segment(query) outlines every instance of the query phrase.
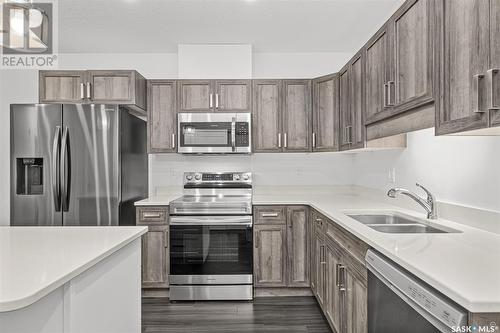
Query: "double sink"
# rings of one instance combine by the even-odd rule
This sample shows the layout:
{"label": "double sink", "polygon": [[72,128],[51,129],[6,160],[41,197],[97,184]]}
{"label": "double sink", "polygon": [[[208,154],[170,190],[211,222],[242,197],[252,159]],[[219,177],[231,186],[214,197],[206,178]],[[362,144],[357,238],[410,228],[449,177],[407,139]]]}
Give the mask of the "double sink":
{"label": "double sink", "polygon": [[427,220],[423,220],[395,212],[384,212],[382,213],[347,213],[347,216],[377,231],[385,233],[403,234],[438,233],[460,233],[460,231],[431,222]]}

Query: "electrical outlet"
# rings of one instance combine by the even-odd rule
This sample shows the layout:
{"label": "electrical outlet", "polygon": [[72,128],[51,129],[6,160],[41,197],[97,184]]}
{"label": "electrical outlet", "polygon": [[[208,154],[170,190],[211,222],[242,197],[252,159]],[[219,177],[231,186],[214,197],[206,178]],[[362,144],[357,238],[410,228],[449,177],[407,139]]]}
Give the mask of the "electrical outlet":
{"label": "electrical outlet", "polygon": [[390,168],[388,174],[388,179],[389,183],[393,183],[392,184],[396,183],[396,172],[395,168]]}

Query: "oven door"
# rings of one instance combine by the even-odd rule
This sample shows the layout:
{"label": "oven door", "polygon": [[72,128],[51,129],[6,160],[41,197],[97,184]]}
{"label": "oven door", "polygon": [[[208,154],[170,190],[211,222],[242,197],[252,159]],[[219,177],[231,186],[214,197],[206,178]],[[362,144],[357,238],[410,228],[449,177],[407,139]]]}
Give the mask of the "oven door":
{"label": "oven door", "polygon": [[178,113],[178,153],[251,153],[250,130],[250,114],[220,113]]}
{"label": "oven door", "polygon": [[253,251],[252,216],[171,216],[170,225],[170,281],[171,285],[182,284],[251,284],[253,268]]}

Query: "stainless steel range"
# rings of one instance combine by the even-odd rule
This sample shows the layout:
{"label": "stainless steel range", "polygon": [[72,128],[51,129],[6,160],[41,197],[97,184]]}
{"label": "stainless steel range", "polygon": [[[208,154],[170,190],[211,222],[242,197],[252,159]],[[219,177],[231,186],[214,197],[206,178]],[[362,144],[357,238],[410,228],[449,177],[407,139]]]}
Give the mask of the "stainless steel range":
{"label": "stainless steel range", "polygon": [[170,300],[253,300],[253,251],[252,186],[252,175],[248,172],[220,173],[208,173],[186,172],[184,176],[184,196],[170,203]]}

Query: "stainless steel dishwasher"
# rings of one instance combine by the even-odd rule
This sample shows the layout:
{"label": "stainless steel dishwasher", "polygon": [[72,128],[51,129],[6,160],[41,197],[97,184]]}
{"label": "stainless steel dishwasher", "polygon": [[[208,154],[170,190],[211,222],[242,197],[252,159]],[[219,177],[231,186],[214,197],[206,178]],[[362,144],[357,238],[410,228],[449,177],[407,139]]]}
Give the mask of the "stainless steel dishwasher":
{"label": "stainless steel dishwasher", "polygon": [[369,250],[365,257],[368,270],[368,333],[410,333],[451,332],[453,327],[467,325],[467,311],[413,275],[398,266],[377,252]]}

